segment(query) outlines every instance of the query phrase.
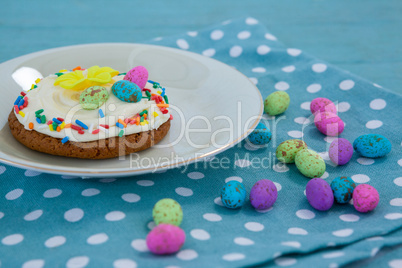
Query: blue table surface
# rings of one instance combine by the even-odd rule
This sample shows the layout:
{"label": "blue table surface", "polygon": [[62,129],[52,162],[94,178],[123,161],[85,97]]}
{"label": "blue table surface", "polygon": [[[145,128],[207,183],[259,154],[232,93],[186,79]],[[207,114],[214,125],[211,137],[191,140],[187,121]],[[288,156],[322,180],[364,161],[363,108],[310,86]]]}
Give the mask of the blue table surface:
{"label": "blue table surface", "polygon": [[395,92],[402,93],[402,36],[400,32],[402,25],[401,9],[402,1],[398,0],[381,1],[375,0],[358,0],[354,1],[344,0],[333,1],[311,0],[302,1],[294,0],[276,1],[272,0],[228,1],[223,0],[205,1],[126,1],[122,0],[112,1],[53,1],[3,0],[0,12],[0,62],[35,51],[54,47],[84,43],[105,42],[141,42],[159,36],[166,36],[199,29],[225,20],[247,15],[257,18],[281,41],[291,47],[297,47],[319,58],[390,89]]}

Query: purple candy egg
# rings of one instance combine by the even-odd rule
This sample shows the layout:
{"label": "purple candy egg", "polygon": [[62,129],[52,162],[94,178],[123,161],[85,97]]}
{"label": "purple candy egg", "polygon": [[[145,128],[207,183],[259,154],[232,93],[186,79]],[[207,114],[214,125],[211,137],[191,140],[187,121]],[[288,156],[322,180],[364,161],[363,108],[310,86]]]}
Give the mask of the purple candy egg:
{"label": "purple candy egg", "polygon": [[125,75],[123,79],[126,80],[130,81],[134,83],[139,86],[141,90],[144,88],[148,80],[148,72],[146,68],[142,66],[137,66],[132,69]]}
{"label": "purple candy egg", "polygon": [[314,120],[315,125],[319,131],[325,135],[330,136],[337,136],[343,132],[344,128],[344,123],[341,118],[339,118],[336,114],[328,112],[322,112],[316,114]]}
{"label": "purple candy egg", "polygon": [[325,211],[329,210],[332,206],[334,202],[334,196],[331,188],[329,184],[324,180],[320,178],[313,178],[307,183],[306,190],[306,196],[311,206],[316,209],[321,211]]}
{"label": "purple candy egg", "polygon": [[316,98],[311,102],[310,107],[311,113],[314,114],[317,112],[327,112],[336,113],[337,112],[336,107],[332,101],[326,98]]}
{"label": "purple candy egg", "polygon": [[250,199],[251,205],[255,208],[259,210],[262,210],[270,208],[274,204],[276,200],[278,195],[276,186],[273,182],[267,179],[262,179],[255,183],[250,192]]}
{"label": "purple candy egg", "polygon": [[329,152],[329,157],[333,163],[337,164],[338,165],[344,165],[349,162],[352,157],[353,153],[353,147],[351,143],[346,139],[342,138],[338,138],[333,141],[330,146],[329,149],[328,154]]}

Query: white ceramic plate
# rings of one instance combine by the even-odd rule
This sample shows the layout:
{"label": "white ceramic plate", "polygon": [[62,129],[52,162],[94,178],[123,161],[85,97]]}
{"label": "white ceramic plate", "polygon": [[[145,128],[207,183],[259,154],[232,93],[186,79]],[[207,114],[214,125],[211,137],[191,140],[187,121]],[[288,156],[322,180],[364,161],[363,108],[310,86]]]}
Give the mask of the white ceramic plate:
{"label": "white ceramic plate", "polygon": [[[90,177],[109,177],[137,175],[180,166],[211,157],[237,144],[255,128],[263,109],[262,97],[253,83],[245,76],[233,68],[218,61],[190,52],[165,47],[139,44],[113,43],[103,43],[63,47],[30,54],[0,64],[1,90],[0,107],[0,161],[13,166],[49,173]],[[106,66],[125,72],[138,65],[146,66],[150,74],[149,79],[160,82],[165,88],[171,104],[173,117],[170,131],[158,145],[133,155],[120,158],[104,160],[86,160],[52,156],[28,149],[13,138],[9,129],[7,119],[16,98],[21,90],[30,86],[40,74],[44,76],[54,73],[61,69],[71,69],[77,66],[88,67],[95,65]]]}

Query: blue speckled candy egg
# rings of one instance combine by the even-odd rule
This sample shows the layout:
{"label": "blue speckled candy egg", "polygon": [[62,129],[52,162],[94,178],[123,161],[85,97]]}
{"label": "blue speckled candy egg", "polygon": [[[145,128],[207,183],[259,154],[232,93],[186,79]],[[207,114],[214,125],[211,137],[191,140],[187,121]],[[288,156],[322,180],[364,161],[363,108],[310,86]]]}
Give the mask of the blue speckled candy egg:
{"label": "blue speckled candy egg", "polygon": [[330,185],[334,195],[336,202],[342,204],[348,203],[351,199],[353,195],[353,192],[356,186],[355,182],[350,178],[349,177],[341,176],[343,177],[338,177],[333,180]]}
{"label": "blue speckled candy egg", "polygon": [[248,137],[248,140],[253,144],[259,145],[263,145],[269,143],[271,139],[272,135],[270,131],[263,123],[259,123],[256,128],[256,129],[253,130]]}
{"label": "blue speckled candy egg", "polygon": [[226,183],[221,190],[221,198],[222,202],[226,207],[234,209],[239,208],[244,204],[246,197],[246,191],[244,186],[242,183],[233,180]]}
{"label": "blue speckled candy egg", "polygon": [[389,140],[383,136],[378,134],[365,134],[367,135],[362,135],[355,139],[354,144],[353,142],[353,147],[356,152],[365,157],[372,158],[376,158],[385,156],[387,154],[391,151],[392,147],[392,146]]}
{"label": "blue speckled candy egg", "polygon": [[112,91],[115,96],[121,100],[125,102],[134,103],[141,101],[142,97],[142,93],[140,87],[135,84],[135,83],[125,80],[121,80],[116,82],[115,82],[112,87]]}

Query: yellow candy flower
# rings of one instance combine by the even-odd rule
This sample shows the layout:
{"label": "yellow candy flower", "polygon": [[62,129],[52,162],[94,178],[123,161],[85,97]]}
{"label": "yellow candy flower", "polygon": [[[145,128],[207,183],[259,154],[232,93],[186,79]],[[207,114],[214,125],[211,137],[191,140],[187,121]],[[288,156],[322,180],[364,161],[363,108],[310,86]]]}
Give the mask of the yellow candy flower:
{"label": "yellow candy flower", "polygon": [[101,85],[106,84],[112,81],[112,77],[116,76],[119,72],[109,67],[104,67],[100,68],[99,66],[91,66],[87,71],[87,76],[85,77],[82,70],[77,70],[73,72],[67,73],[62,75],[57,78],[54,84],[55,86],[59,85],[66,89],[71,89],[77,91],[81,91],[89,87],[97,85]]}

